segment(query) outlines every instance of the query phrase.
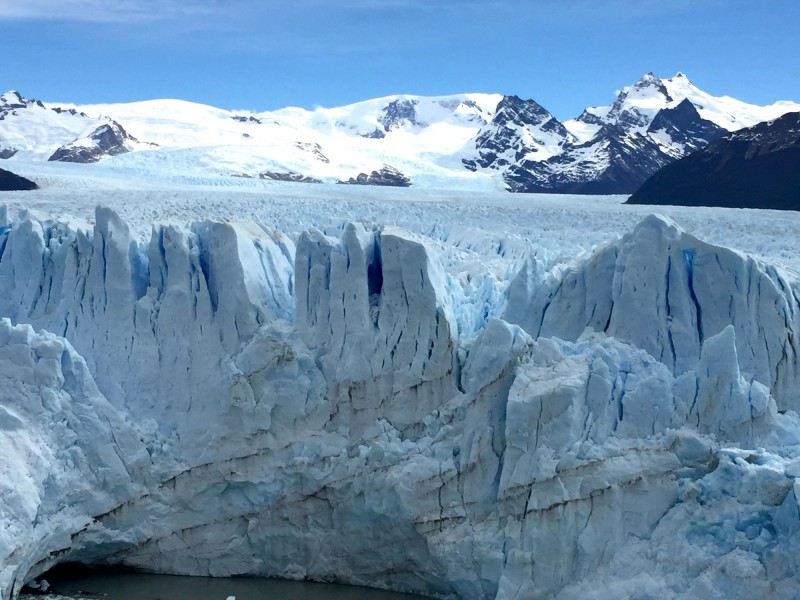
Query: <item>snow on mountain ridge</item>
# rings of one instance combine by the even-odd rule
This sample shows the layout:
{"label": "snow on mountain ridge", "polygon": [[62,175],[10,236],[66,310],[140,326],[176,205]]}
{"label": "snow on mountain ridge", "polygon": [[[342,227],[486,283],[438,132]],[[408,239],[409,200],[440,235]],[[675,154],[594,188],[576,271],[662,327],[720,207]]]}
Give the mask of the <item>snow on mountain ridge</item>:
{"label": "snow on mountain ridge", "polygon": [[552,114],[533,100],[523,100],[516,96],[507,96],[502,98],[491,121],[481,128],[475,140],[476,158],[462,158],[465,166],[470,169],[500,169],[527,159],[535,161],[545,160],[558,153],[564,144],[573,140],[572,136]]}
{"label": "snow on mountain ridge", "polygon": [[27,99],[14,90],[0,96],[0,151],[12,151],[15,158],[28,157],[46,160],[60,147],[86,135],[107,121],[101,118],[93,118],[73,108],[46,105],[40,101]]}
{"label": "snow on mountain ridge", "polygon": [[[112,119],[145,145],[131,149],[148,151],[153,156],[104,156],[116,169],[163,171],[194,177],[204,174],[327,182],[348,181],[390,165],[412,184],[449,187],[502,188],[524,192],[630,193],[656,169],[710,142],[716,134],[714,126],[731,130],[765,118],[773,118],[800,105],[786,102],[759,108],[727,97],[713,97],[694,86],[682,73],[666,80],[649,73],[634,84],[623,89],[611,106],[587,108],[579,117],[563,124],[535,101],[497,94],[459,94],[447,96],[393,95],[334,108],[287,108],[266,112],[232,111],[179,100],[153,100],[126,104],[68,105],[74,122],[78,109],[88,114],[85,130],[79,132],[72,122],[66,130],[52,116],[25,110],[0,124],[0,156],[8,158],[22,148],[30,159],[51,154],[58,148],[68,146]],[[677,110],[687,99],[697,110]],[[42,145],[42,141],[54,140],[60,127],[57,144]],[[670,122],[650,128],[658,117]],[[316,148],[315,152],[301,153],[297,148]],[[9,91],[7,97],[15,102],[19,95]]]}
{"label": "snow on mountain ridge", "polygon": [[597,133],[599,123],[629,124],[642,132],[660,109],[673,108],[686,99],[694,104],[702,118],[709,120],[729,131],[740,129],[762,121],[769,120],[790,111],[800,110],[800,104],[790,101],[781,101],[765,106],[749,104],[727,96],[712,96],[694,85],[684,74],[679,72],[672,78],[659,78],[649,72],[633,85],[623,88],[612,105],[587,108],[579,117],[564,122],[565,127],[583,141],[587,141]]}
{"label": "snow on mountain ridge", "polygon": [[[110,115],[138,139],[159,144],[163,149],[155,151],[180,169],[186,168],[178,160],[181,156],[172,150],[206,149],[199,165],[218,173],[239,174],[255,175],[267,171],[294,171],[327,181],[345,180],[362,172],[368,173],[387,164],[400,169],[412,168],[419,173],[445,174],[446,157],[462,148],[486,119],[490,119],[500,95],[463,94],[441,97],[391,96],[330,109],[321,107],[313,110],[289,108],[266,112],[227,111],[208,106],[171,100],[115,105],[98,105],[81,107],[90,113]],[[415,124],[400,120],[387,129],[384,123],[388,107],[397,102],[414,103]],[[121,166],[148,160],[129,156],[116,161]],[[317,148],[315,153],[297,153],[297,148]],[[381,139],[371,139],[376,131]],[[468,173],[455,173],[458,179]],[[199,168],[196,160],[191,169]],[[322,155],[328,160],[317,160]]]}
{"label": "snow on mountain ridge", "polygon": [[475,118],[486,121],[493,115],[497,105],[502,98],[501,94],[468,93],[443,96],[392,95],[332,108],[318,107],[312,110],[297,108],[286,108],[268,112],[256,113],[258,117],[282,119],[291,119],[293,125],[300,125],[310,127],[323,123],[337,125],[346,130],[355,129],[367,135],[375,126],[382,125],[381,117],[385,116],[387,108],[392,105],[413,105],[419,123],[427,125],[453,117],[456,122],[468,122]]}
{"label": "snow on mountain ridge", "polygon": [[[528,157],[510,165],[502,176],[512,191],[531,192],[596,193],[631,193],[648,177],[666,165],[706,145],[723,135],[726,130],[705,116],[714,117],[719,122],[721,115],[742,112],[744,123],[750,114],[766,108],[742,104],[732,105],[727,98],[714,98],[696,88],[682,73],[670,79],[660,79],[649,72],[633,85],[621,90],[612,106],[587,108],[577,119],[563,124],[578,140],[565,140],[558,154],[541,161]],[[782,106],[768,110],[781,110]]]}

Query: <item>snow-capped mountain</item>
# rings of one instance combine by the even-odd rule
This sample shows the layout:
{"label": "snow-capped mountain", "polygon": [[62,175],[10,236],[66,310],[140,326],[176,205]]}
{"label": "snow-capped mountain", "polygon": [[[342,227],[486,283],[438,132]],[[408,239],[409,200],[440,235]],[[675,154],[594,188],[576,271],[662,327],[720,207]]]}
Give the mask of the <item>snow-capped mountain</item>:
{"label": "snow-capped mountain", "polygon": [[159,148],[115,158],[108,162],[116,167],[150,172],[158,170],[194,176],[232,175],[278,179],[303,178],[335,183],[379,171],[387,166],[413,177],[414,183],[442,180],[457,186],[474,186],[477,180],[488,180],[489,176],[475,177],[460,164],[459,152],[492,117],[502,96],[494,94],[465,94],[445,97],[392,96],[335,108],[300,109],[288,108],[270,112],[227,111],[208,106],[176,100],[158,100],[125,104],[81,106],[81,110],[110,116],[138,140],[157,144]]}
{"label": "snow-capped mountain", "polygon": [[563,123],[535,101],[496,94],[466,94],[437,97],[402,95],[385,97],[336,108],[287,108],[268,112],[230,111],[178,100],[156,100],[123,104],[87,105],[54,105],[26,99],[14,91],[0,96],[0,157],[17,161],[38,160],[102,161],[117,169],[194,178],[221,175],[310,182],[368,181],[371,173],[389,169],[402,175],[398,180],[422,187],[501,189],[524,192],[630,193],[659,168],[703,146],[726,133],[800,108],[790,101],[766,106],[753,106],[728,97],[714,97],[697,88],[682,73],[665,80],[648,73],[640,81],[622,90],[612,105],[588,108],[578,117]]}
{"label": "snow-capped mountain", "polygon": [[781,101],[767,106],[752,105],[727,96],[715,97],[703,91],[693,84],[683,72],[667,79],[659,78],[649,72],[633,85],[622,89],[612,105],[586,108],[576,119],[565,122],[565,126],[582,141],[590,141],[604,125],[619,125],[630,131],[644,132],[659,112],[666,108],[674,108],[686,99],[694,106],[702,119],[709,121],[728,131],[733,131],[775,118],[798,107],[798,103]]}
{"label": "snow-capped mountain", "polygon": [[105,158],[122,154],[133,151],[139,143],[137,139],[129,135],[120,124],[113,120],[108,123],[101,125],[88,134],[73,141],[61,147],[52,154],[48,160],[52,161],[90,163],[99,161]]}
{"label": "snow-capped mountain", "polygon": [[516,96],[504,96],[497,105],[495,113],[491,121],[481,128],[475,139],[474,145],[478,156],[473,159],[463,158],[462,161],[467,168],[473,170],[479,168],[502,169],[530,158],[537,160],[546,159],[558,153],[567,141],[571,141],[573,137],[551,113],[532,100],[523,100]]}
{"label": "snow-capped mountain", "polygon": [[16,157],[72,162],[95,162],[104,158],[140,149],[151,148],[152,144],[139,144],[137,140],[128,135],[120,124],[104,116],[91,116],[74,107],[66,108],[46,105],[40,101],[27,99],[14,90],[0,96],[0,158],[9,159]]}
{"label": "snow-capped mountain", "polygon": [[587,108],[579,117],[564,124],[577,141],[565,144],[561,153],[546,160],[538,160],[534,157],[518,162],[507,170],[505,178],[512,190],[534,192],[608,193],[628,193],[633,191],[649,176],[664,166],[710,143],[725,133],[800,107],[792,103],[779,103],[765,107],[754,106],[726,97],[716,98],[700,90],[681,73],[670,79],[661,79],[649,72],[634,85],[624,88],[611,106]]}
{"label": "snow-capped mountain", "polygon": [[800,112],[793,112],[772,120],[731,133],[655,173],[631,197],[628,202],[643,204],[678,204],[698,206],[721,206],[743,208],[800,209]]}

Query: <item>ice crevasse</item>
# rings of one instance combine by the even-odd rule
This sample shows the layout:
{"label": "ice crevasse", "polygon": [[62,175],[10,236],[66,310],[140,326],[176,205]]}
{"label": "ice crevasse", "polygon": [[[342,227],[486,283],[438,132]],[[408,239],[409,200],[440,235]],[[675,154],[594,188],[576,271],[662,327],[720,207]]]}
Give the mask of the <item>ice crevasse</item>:
{"label": "ice crevasse", "polygon": [[121,564],[156,572],[196,575],[258,575],[352,583],[450,598],[794,598],[800,585],[800,423],[798,279],[794,274],[734,251],[702,242],[663,217],[649,216],[630,232],[570,265],[549,270],[531,257],[509,281],[463,287],[433,241],[390,227],[351,223],[336,237],[312,229],[294,239],[251,223],[204,221],[185,227],[158,225],[143,245],[109,209],[98,208],[93,228],[0,213],[0,574],[0,592],[5,600],[57,563]]}

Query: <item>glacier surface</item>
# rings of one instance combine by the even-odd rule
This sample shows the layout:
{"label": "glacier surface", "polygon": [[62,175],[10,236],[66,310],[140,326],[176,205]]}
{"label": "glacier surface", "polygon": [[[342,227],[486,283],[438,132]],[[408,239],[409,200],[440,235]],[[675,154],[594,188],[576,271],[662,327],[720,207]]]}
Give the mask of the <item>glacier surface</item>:
{"label": "glacier surface", "polygon": [[184,224],[131,225],[110,208],[97,208],[90,223],[0,210],[0,534],[0,591],[5,599],[61,561],[125,565],[158,572],[195,575],[256,575],[340,581],[451,598],[794,598],[799,585],[800,437],[798,377],[799,281],[793,269],[693,237],[665,216],[646,216],[620,236],[567,259],[510,234],[502,238],[424,225],[428,211],[409,229],[370,220],[284,230],[245,220],[212,219]]}

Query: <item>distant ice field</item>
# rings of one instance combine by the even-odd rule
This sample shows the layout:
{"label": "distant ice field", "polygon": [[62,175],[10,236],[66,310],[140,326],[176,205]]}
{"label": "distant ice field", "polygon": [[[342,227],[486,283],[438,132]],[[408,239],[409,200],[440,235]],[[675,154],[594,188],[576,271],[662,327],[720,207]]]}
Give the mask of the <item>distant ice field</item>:
{"label": "distant ice field", "polygon": [[592,196],[541,194],[512,194],[502,191],[450,190],[437,188],[434,180],[407,188],[291,183],[223,177],[152,176],[100,164],[90,165],[15,161],[9,168],[38,182],[42,189],[32,192],[1,192],[0,203],[7,207],[9,218],[16,218],[21,210],[31,210],[38,219],[48,217],[91,224],[96,205],[112,207],[144,240],[154,223],[185,223],[207,219],[250,220],[268,229],[278,229],[294,238],[310,226],[335,234],[350,220],[391,224],[441,241],[444,248],[457,248],[459,262],[471,255],[513,267],[530,252],[546,263],[566,262],[631,230],[644,217],[655,212],[671,217],[682,228],[707,241],[749,253],[800,272],[800,245],[797,237],[800,213],[783,211],[662,206],[654,207],[625,205],[626,196]]}

